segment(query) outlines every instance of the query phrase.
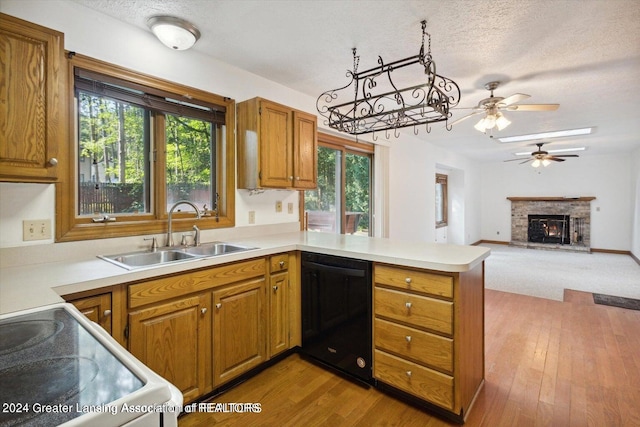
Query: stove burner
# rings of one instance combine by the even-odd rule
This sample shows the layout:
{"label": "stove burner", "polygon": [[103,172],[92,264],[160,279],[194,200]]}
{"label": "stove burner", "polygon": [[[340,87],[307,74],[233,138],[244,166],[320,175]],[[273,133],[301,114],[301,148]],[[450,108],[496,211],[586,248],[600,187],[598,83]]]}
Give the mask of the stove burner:
{"label": "stove burner", "polygon": [[[44,405],[65,404],[72,404],[76,400],[71,400],[83,390],[88,384],[92,382],[98,373],[100,367],[93,361],[83,357],[59,357],[39,360],[11,367],[0,371],[0,382],[3,386],[0,390],[0,402],[37,402]],[[26,413],[0,413],[0,425],[11,425],[20,423],[30,418],[39,415],[32,412]]]}
{"label": "stove burner", "polygon": [[26,321],[7,323],[0,329],[0,356],[29,348],[38,344],[53,336],[63,329],[64,325],[62,322],[54,320],[31,320]]}

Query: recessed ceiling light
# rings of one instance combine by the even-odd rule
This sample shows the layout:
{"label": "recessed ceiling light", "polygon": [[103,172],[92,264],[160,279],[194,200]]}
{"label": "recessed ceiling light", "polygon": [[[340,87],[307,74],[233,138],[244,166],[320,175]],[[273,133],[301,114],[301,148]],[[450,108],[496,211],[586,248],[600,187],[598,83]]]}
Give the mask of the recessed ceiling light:
{"label": "recessed ceiling light", "polygon": [[516,136],[495,138],[501,143],[519,142],[526,141],[560,137],[564,137],[584,135],[591,134],[594,128],[592,126],[587,128],[576,129],[557,131],[545,132],[541,133]]}
{"label": "recessed ceiling light", "polygon": [[[586,147],[577,147],[573,148],[564,148],[562,149],[544,150],[550,154],[555,153],[559,153],[577,151],[582,151],[586,150]],[[531,152],[517,152],[519,153],[514,153],[514,155],[519,156],[527,155],[531,155]]]}

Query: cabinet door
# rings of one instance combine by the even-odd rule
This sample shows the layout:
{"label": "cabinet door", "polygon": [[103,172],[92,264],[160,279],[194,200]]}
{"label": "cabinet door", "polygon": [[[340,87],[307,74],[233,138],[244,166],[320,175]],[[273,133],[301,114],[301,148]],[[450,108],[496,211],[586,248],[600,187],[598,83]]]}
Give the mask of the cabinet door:
{"label": "cabinet door", "polygon": [[292,142],[292,110],[283,106],[263,100],[260,104],[260,184],[264,187],[276,187],[287,188],[292,186],[293,174],[293,164],[292,157],[293,153]]}
{"label": "cabinet door", "polygon": [[282,272],[270,275],[269,303],[270,309],[269,317],[270,329],[269,337],[270,341],[269,354],[269,358],[289,348],[289,326],[288,293],[289,272]]}
{"label": "cabinet door", "polygon": [[306,189],[316,188],[317,184],[317,119],[314,115],[296,111],[294,114],[294,150],[293,155],[294,167],[294,181],[293,185],[295,188]]}
{"label": "cabinet door", "polygon": [[57,178],[57,150],[63,139],[65,120],[65,71],[61,68],[67,64],[62,58],[63,52],[63,34],[4,14],[0,14],[0,74],[3,78],[0,87],[0,176],[9,179],[23,179],[29,181],[51,181]]}
{"label": "cabinet door", "polygon": [[107,293],[90,297],[69,301],[71,303],[84,315],[90,320],[98,324],[110,334],[112,333],[112,304],[111,293]]}
{"label": "cabinet door", "polygon": [[214,385],[217,386],[253,368],[266,360],[266,318],[265,295],[265,279],[261,278],[241,283],[213,291],[214,315],[214,336],[213,345]]}
{"label": "cabinet door", "polygon": [[132,354],[157,373],[175,385],[183,394],[186,403],[205,393],[205,363],[207,356],[207,334],[210,317],[206,295],[199,295],[178,300],[169,303],[156,305],[129,314],[129,349]]}

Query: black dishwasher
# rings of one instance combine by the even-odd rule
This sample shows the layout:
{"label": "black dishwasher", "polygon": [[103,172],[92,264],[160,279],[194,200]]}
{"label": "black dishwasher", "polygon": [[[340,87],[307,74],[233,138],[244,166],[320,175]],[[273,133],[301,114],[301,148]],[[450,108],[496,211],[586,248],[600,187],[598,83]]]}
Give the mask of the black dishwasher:
{"label": "black dishwasher", "polygon": [[322,363],[368,383],[372,383],[372,344],[371,340],[372,322],[371,309],[372,301],[371,263],[367,261],[314,253],[302,252],[302,279],[301,283],[302,315],[302,353]]}

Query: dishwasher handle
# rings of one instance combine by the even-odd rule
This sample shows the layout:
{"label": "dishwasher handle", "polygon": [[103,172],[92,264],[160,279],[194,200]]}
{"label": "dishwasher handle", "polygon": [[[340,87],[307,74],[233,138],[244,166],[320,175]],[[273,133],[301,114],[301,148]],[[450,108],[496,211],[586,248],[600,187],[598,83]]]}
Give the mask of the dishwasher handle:
{"label": "dishwasher handle", "polygon": [[352,277],[365,277],[365,271],[360,269],[341,267],[332,266],[324,264],[308,261],[302,261],[302,267],[304,267],[320,271],[336,273],[339,274]]}

